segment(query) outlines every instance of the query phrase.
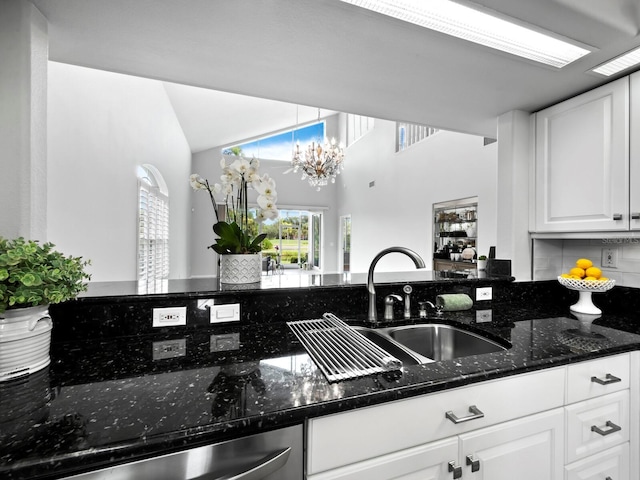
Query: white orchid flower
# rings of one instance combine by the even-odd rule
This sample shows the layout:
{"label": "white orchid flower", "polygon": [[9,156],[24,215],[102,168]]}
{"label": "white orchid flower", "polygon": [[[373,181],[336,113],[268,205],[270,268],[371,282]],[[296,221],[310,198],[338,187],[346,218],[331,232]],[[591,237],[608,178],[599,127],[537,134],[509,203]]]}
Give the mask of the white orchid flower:
{"label": "white orchid flower", "polygon": [[219,194],[223,191],[222,186],[222,185],[217,183],[213,185],[212,192],[215,194]]}
{"label": "white orchid flower", "polygon": [[257,197],[257,202],[259,206],[262,210],[276,210],[275,201],[267,196],[261,195]]}
{"label": "white orchid flower", "polygon": [[248,174],[251,168],[250,162],[243,158],[237,158],[230,166],[230,168],[242,176],[244,176]]}
{"label": "white orchid flower", "polygon": [[278,217],[278,213],[277,209],[273,208],[274,209],[265,209],[261,210],[260,215],[265,219],[274,219]]}
{"label": "white orchid flower", "polygon": [[275,182],[271,179],[267,179],[265,182],[264,177],[260,181],[254,182],[253,187],[257,191],[259,195],[270,198],[275,201],[277,197],[277,193],[275,190]]}
{"label": "white orchid flower", "polygon": [[207,188],[206,184],[206,180],[199,175],[197,174],[191,174],[189,178],[190,183],[191,187],[195,190],[200,190],[205,189]]}

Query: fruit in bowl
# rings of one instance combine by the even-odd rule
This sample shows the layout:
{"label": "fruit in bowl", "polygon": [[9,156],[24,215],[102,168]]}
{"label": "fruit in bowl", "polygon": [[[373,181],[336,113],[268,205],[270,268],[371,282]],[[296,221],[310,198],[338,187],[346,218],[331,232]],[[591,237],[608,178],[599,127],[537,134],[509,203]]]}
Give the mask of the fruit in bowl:
{"label": "fruit in bowl", "polygon": [[595,266],[591,260],[585,258],[581,258],[576,261],[575,267],[571,268],[568,273],[564,273],[560,275],[563,278],[567,278],[576,280],[593,281],[598,281],[602,282],[610,280],[608,278],[603,276],[601,269]]}

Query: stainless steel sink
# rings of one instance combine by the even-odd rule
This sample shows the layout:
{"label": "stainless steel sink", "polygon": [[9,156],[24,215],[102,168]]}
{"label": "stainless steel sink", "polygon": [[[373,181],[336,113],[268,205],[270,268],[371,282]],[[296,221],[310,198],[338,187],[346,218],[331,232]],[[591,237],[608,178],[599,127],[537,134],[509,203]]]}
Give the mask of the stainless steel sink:
{"label": "stainless steel sink", "polygon": [[505,351],[505,347],[494,341],[468,331],[453,326],[442,324],[417,324],[403,326],[375,329],[360,327],[356,328],[365,336],[392,355],[407,364],[425,363],[443,360],[449,360],[466,356]]}

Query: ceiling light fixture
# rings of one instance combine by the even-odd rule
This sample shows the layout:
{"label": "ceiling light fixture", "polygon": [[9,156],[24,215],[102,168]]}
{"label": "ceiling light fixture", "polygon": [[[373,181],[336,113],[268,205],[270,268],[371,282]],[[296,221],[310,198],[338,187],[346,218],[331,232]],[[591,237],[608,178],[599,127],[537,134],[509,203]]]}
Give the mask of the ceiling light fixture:
{"label": "ceiling light fixture", "polygon": [[346,3],[370,10],[449,35],[558,68],[563,67],[589,53],[589,50],[560,39],[553,35],[519,25],[513,21],[509,21],[448,0],[340,0]]}
{"label": "ceiling light fixture", "polygon": [[[292,168],[285,173],[292,170],[294,173],[302,170],[301,180],[307,179],[310,185],[320,192],[321,186],[326,186],[329,182],[334,183],[337,175],[340,174],[344,166],[344,151],[342,145],[337,144],[334,138],[330,142],[325,138],[324,148],[318,143],[313,142],[305,149],[303,158],[303,153],[300,148],[299,142],[297,142],[293,151],[291,164]],[[320,109],[318,109],[318,121],[320,121]],[[296,124],[298,122],[296,110]]]}
{"label": "ceiling light fixture", "polygon": [[592,71],[605,76],[610,76],[618,73],[624,70],[637,65],[640,64],[640,47],[639,47],[594,68]]}

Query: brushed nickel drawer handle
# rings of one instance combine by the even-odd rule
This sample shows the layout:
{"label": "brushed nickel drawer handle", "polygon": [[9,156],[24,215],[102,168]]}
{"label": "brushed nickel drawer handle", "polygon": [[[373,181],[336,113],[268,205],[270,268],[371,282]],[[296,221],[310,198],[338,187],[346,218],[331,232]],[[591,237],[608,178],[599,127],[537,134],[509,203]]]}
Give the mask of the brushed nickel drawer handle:
{"label": "brushed nickel drawer handle", "polygon": [[610,421],[607,421],[605,425],[610,428],[608,430],[604,430],[595,425],[591,426],[591,431],[598,433],[599,435],[606,436],[615,432],[621,431],[622,427],[617,425]]}
{"label": "brushed nickel drawer handle", "polygon": [[637,220],[640,219],[640,212],[633,212],[635,213],[631,213],[631,219]]}
{"label": "brushed nickel drawer handle", "polygon": [[613,220],[616,221],[622,220],[623,216],[622,214],[618,213],[614,213],[613,216]]}
{"label": "brushed nickel drawer handle", "polygon": [[597,383],[601,385],[608,385],[614,383],[621,382],[621,379],[612,375],[608,373],[607,373],[604,380],[594,376],[591,377],[591,382]]}
{"label": "brushed nickel drawer handle", "polygon": [[470,415],[463,417],[458,417],[451,411],[446,412],[445,416],[455,424],[457,424],[485,417],[484,416],[484,413],[479,410],[475,405],[469,406]]}

